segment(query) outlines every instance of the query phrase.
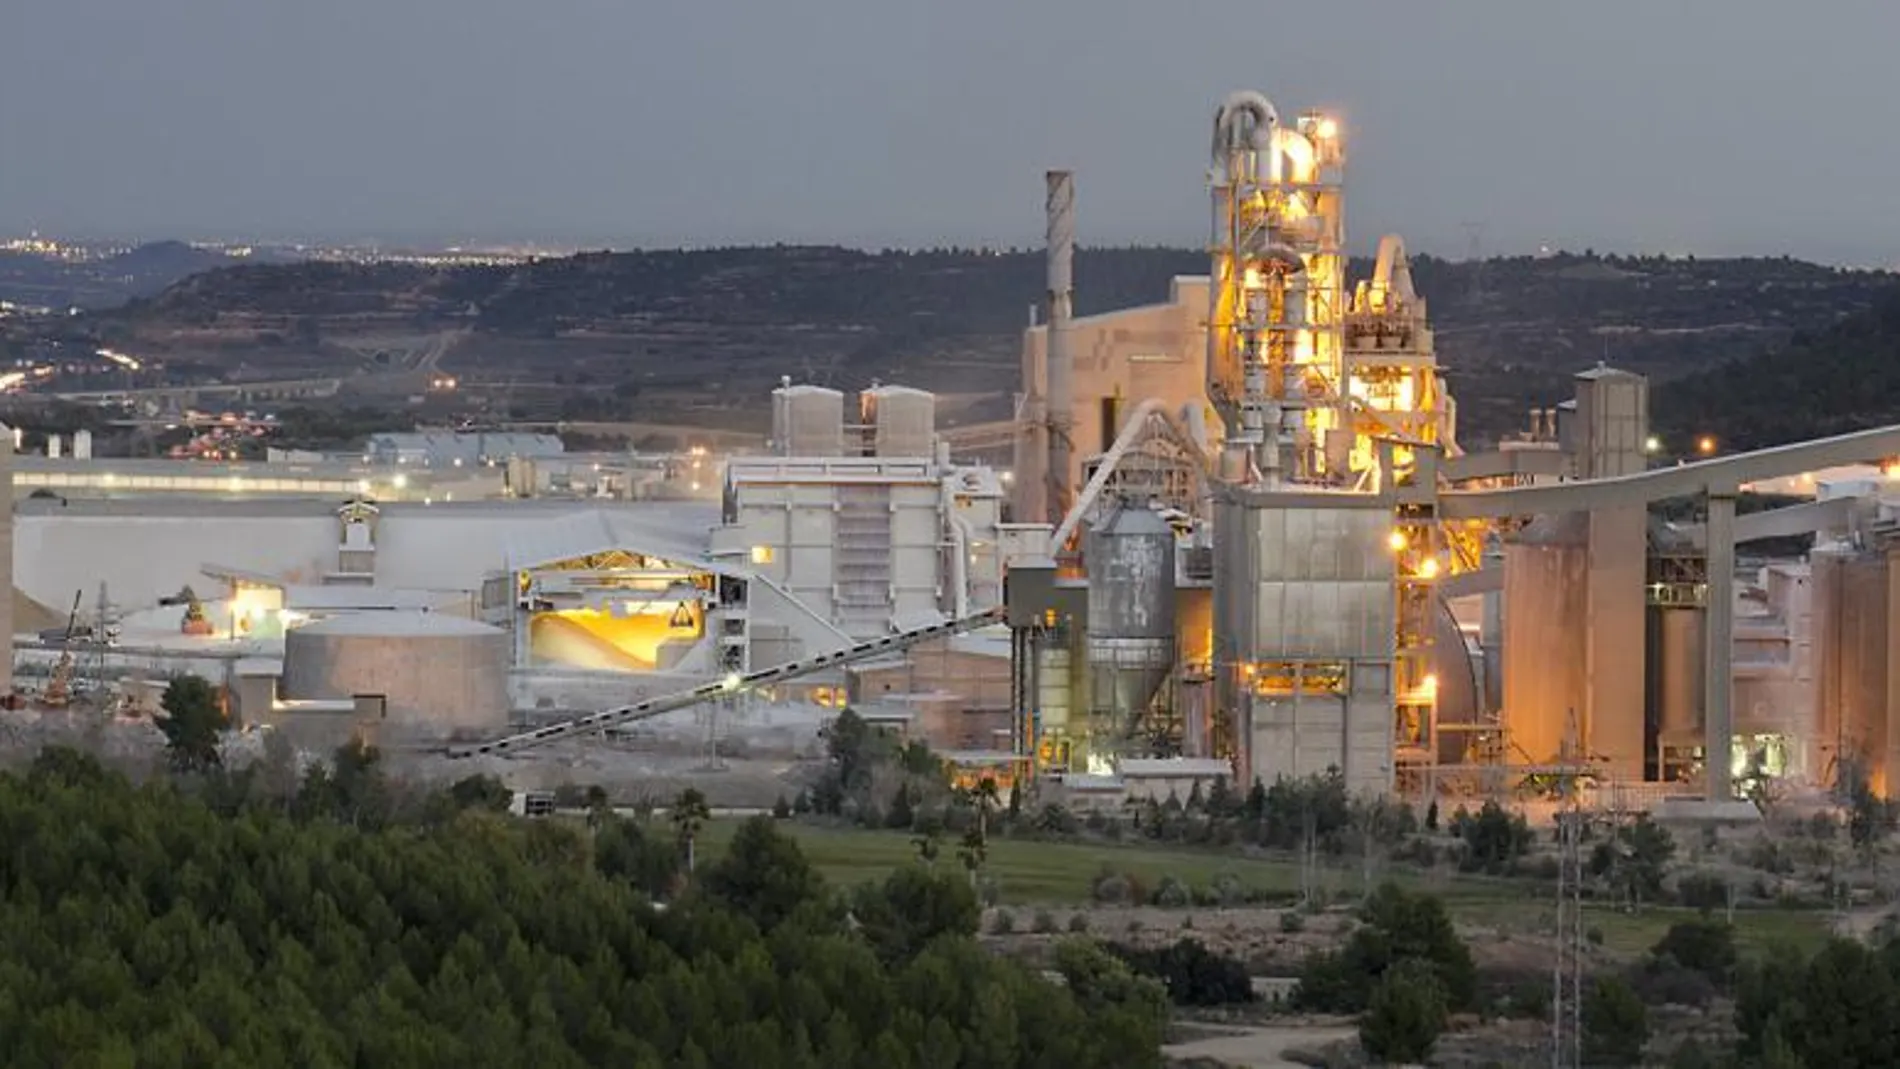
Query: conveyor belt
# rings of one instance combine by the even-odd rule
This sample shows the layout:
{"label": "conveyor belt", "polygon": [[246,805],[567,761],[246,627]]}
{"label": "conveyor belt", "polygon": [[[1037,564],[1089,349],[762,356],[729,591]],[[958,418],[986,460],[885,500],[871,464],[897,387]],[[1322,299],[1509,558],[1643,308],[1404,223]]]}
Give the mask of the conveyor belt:
{"label": "conveyor belt", "polygon": [[516,752],[568,738],[650,718],[701,703],[719,699],[750,687],[765,685],[907,649],[933,639],[951,636],[1004,620],[1004,609],[997,607],[967,617],[904,631],[822,654],[785,663],[629,705],[609,709],[533,730],[449,751],[456,758]]}

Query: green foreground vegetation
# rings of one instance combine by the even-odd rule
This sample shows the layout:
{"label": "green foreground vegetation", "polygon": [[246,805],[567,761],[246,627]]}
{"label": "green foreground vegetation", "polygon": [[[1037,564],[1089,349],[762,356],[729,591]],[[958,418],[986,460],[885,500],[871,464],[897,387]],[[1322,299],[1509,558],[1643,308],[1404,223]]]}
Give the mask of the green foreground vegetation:
{"label": "green foreground vegetation", "polygon": [[[1094,884],[1106,868],[1155,885],[1168,876],[1194,887],[1208,887],[1229,876],[1269,901],[1277,898],[1290,905],[1300,891],[1300,865],[1290,860],[1244,856],[1237,852],[1020,839],[991,838],[983,873],[996,889],[999,902],[1014,905],[1084,906],[1091,902]],[[1523,932],[1548,930],[1553,903],[1537,888],[1522,881],[1460,873],[1431,874],[1388,865],[1374,879],[1429,892],[1445,901],[1453,917],[1460,922]],[[920,853],[915,837],[905,833],[787,822],[783,826],[826,880],[842,886],[885,879],[893,870],[915,863]],[[1789,943],[1808,950],[1819,946],[1829,933],[1830,915],[1819,910],[1764,908],[1738,911],[1734,922],[1738,941],[1747,948]],[[1672,924],[1699,915],[1695,909],[1650,905],[1635,913],[1594,902],[1586,904],[1588,923],[1602,934],[1605,946],[1632,954],[1652,946]],[[1323,868],[1320,883],[1345,897],[1364,893],[1364,869],[1344,863]],[[743,821],[714,818],[699,832],[700,851],[708,859],[720,856]]]}
{"label": "green foreground vegetation", "polygon": [[1066,943],[1055,960],[1064,986],[978,947],[976,896],[962,875],[900,869],[880,884],[845,890],[827,885],[769,818],[756,818],[728,838],[720,859],[692,864],[693,807],[671,828],[598,814],[584,826],[507,817],[508,792],[494,781],[471,777],[445,792],[411,792],[384,776],[375,751],[352,746],[302,773],[278,756],[233,773],[180,729],[170,738],[175,774],[138,787],[75,750],[46,749],[24,775],[0,774],[0,1041],[5,1065],[33,1069],[254,1069],[258,1067],[576,1069],[590,1066],[869,1069],[1158,1065],[1167,991],[1091,943]]}

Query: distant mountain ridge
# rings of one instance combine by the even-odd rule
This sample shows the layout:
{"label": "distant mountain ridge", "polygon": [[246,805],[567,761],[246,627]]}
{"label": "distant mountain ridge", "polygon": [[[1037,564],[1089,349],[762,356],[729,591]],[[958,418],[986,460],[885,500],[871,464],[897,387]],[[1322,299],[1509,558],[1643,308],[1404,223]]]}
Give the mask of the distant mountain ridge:
{"label": "distant mountain ridge", "polygon": [[[714,380],[736,395],[763,391],[782,374],[821,371],[858,382],[877,376],[938,389],[1009,391],[1015,387],[1017,339],[1045,285],[1041,251],[940,250],[875,252],[812,245],[590,254],[494,266],[314,263],[220,267],[97,318],[101,327],[159,347],[187,335],[195,345],[214,335],[331,338],[351,332],[473,330],[456,358],[495,372],[512,359],[548,369],[586,367],[593,381],[639,383],[648,393]],[[1897,292],[1894,275],[1819,266],[1785,258],[1710,260],[1604,256],[1589,253],[1458,262],[1414,257],[1414,279],[1430,303],[1440,357],[1457,397],[1467,445],[1521,428],[1526,408],[1567,398],[1573,373],[1602,361],[1650,375],[1663,384],[1733,359],[1786,349],[1801,331],[1816,337]],[[1172,276],[1206,273],[1207,255],[1189,248],[1083,248],[1076,253],[1076,304],[1079,315],[1164,301]],[[1698,410],[1695,391],[1663,386],[1656,395],[1659,420],[1672,426]],[[1749,434],[1773,434],[1765,414],[1739,416],[1763,424]],[[1352,277],[1364,277],[1371,265],[1356,260]],[[1752,400],[1735,412],[1756,413]]]}

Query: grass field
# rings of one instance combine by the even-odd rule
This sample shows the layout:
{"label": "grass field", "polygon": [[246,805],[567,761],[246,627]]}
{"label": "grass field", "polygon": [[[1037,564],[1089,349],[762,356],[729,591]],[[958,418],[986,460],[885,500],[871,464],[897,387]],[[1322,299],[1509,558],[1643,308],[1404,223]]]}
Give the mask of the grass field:
{"label": "grass field", "polygon": [[[1003,903],[1013,905],[1075,905],[1089,902],[1092,882],[1105,865],[1153,886],[1166,875],[1203,889],[1223,875],[1232,875],[1245,887],[1291,895],[1299,890],[1300,874],[1296,862],[1186,849],[1129,845],[1058,843],[997,839],[990,842],[986,873],[997,883]],[[1525,882],[1459,874],[1430,874],[1392,863],[1374,876],[1440,895],[1460,922],[1533,932],[1548,927],[1551,904],[1543,889]],[[918,853],[910,835],[896,832],[828,828],[788,822],[781,826],[797,839],[809,859],[831,883],[846,886],[882,879],[894,867],[915,862]],[[1741,942],[1754,947],[1786,940],[1811,949],[1829,933],[1830,915],[1819,911],[1761,909],[1736,912],[1736,929]],[[1693,910],[1652,906],[1635,915],[1586,904],[1587,926],[1601,930],[1606,946],[1634,954],[1654,944],[1671,923],[1696,916]],[[1353,896],[1363,889],[1363,871],[1357,864],[1322,870],[1318,878],[1321,887],[1338,896]],[[707,861],[722,855],[739,820],[722,818],[708,823],[701,835],[700,856]],[[940,865],[957,866],[954,841],[945,839]]]}

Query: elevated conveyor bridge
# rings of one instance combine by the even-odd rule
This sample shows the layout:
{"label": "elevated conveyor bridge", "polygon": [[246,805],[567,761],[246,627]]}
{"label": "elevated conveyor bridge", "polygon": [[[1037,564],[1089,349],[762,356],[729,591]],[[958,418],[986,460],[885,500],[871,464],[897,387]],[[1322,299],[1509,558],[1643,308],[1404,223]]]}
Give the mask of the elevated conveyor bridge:
{"label": "elevated conveyor bridge", "polygon": [[999,606],[982,612],[873,639],[855,645],[747,673],[733,675],[697,687],[598,712],[472,746],[451,749],[449,756],[459,758],[512,753],[649,719],[684,708],[729,697],[745,689],[767,685],[901,651],[938,638],[945,638],[1005,620],[1004,609]]}

